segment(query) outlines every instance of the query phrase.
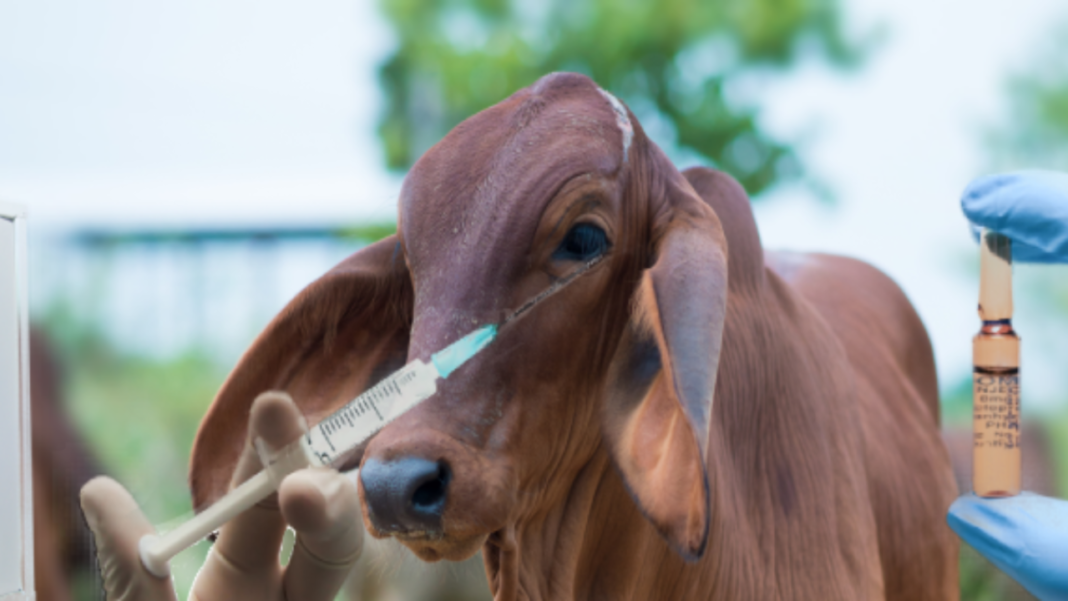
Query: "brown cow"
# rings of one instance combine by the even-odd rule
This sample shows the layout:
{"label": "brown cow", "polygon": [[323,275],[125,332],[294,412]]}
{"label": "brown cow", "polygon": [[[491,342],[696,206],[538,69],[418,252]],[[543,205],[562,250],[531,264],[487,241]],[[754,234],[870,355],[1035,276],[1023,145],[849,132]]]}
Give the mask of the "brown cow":
{"label": "brown cow", "polygon": [[494,344],[440,384],[438,394],[385,428],[352,463],[359,461],[365,522],[373,536],[395,536],[424,560],[463,559],[481,549],[496,599],[956,599],[957,544],[943,517],[956,492],[947,452],[940,441],[936,381],[930,344],[923,326],[901,291],[880,272],[856,260],[814,255],[764,256],[746,195],[734,179],[706,168],[679,173],[619,102],[581,75],[553,74],[460,124],[413,167],[401,192],[398,234],[356,253],[299,295],[261,334],[223,387],[202,424],[192,457],[191,482],[198,507],[223,494],[241,446],[249,404],[263,389],[288,389],[313,423],[407,360],[423,359],[480,325],[493,323],[585,262],[604,257],[592,270],[500,333]]}

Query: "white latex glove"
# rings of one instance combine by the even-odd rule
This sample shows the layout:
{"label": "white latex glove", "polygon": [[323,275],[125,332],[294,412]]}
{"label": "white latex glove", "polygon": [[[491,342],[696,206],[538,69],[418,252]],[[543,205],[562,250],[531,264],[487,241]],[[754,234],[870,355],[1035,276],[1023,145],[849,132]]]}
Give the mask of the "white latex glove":
{"label": "white latex glove", "polygon": [[[283,480],[278,492],[226,524],[196,579],[189,599],[197,601],[332,601],[363,550],[363,528],[356,488],[348,478],[329,468],[312,468],[295,472]],[[128,492],[110,478],[97,478],[84,485],[80,499],[89,527],[93,531],[108,601],[172,601],[176,597],[170,580],[157,578],[142,568],[137,547],[142,536],[155,531]],[[260,437],[270,449],[282,448],[303,434],[300,411],[286,393],[270,392],[257,397],[250,412],[250,441],[235,471],[234,485],[241,483],[263,468],[251,441]],[[287,524],[298,533],[290,563],[283,569],[279,562],[280,546]]]}

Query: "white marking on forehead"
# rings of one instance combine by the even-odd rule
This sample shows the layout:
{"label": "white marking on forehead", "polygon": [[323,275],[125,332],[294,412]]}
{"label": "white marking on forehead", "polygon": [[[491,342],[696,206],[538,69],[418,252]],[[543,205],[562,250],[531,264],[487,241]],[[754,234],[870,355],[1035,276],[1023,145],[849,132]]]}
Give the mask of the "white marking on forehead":
{"label": "white marking on forehead", "polygon": [[600,88],[597,89],[609,102],[616,116],[617,124],[622,131],[623,139],[623,162],[627,163],[629,149],[633,136],[633,128],[628,116],[626,108],[622,104],[614,95]]}

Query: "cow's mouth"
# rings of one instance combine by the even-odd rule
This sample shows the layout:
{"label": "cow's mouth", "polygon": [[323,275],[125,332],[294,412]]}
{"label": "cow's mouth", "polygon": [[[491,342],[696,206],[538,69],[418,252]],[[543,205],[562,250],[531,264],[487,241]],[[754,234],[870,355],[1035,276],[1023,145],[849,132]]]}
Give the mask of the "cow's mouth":
{"label": "cow's mouth", "polygon": [[402,542],[415,544],[439,541],[444,538],[444,534],[439,531],[411,531],[407,532],[399,532],[392,534],[393,537]]}
{"label": "cow's mouth", "polygon": [[408,531],[393,533],[392,536],[407,547],[423,561],[434,562],[444,559],[451,561],[462,561],[474,555],[485,543],[489,535],[481,534],[462,536],[453,536],[440,531]]}

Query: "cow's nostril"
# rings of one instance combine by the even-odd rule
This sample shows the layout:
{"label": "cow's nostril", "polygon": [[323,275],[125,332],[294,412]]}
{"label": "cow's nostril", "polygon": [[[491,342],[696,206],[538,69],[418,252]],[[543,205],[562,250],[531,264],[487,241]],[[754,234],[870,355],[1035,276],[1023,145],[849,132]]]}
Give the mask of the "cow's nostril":
{"label": "cow's nostril", "polygon": [[362,467],[360,476],[371,519],[379,531],[391,533],[414,532],[431,532],[440,530],[442,516],[444,512],[451,472],[444,462],[435,462],[415,457],[403,457],[386,462],[371,458],[367,459]]}
{"label": "cow's nostril", "polygon": [[447,486],[450,478],[450,473],[447,466],[439,461],[437,476],[420,485],[415,491],[412,497],[412,504],[415,509],[422,512],[435,512],[440,514],[444,507]]}

